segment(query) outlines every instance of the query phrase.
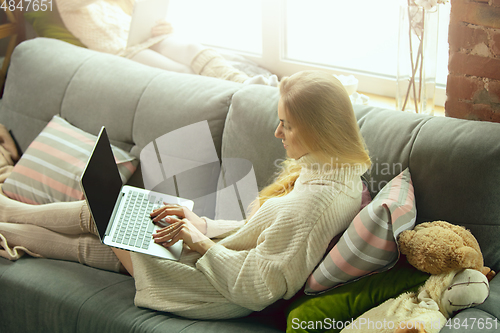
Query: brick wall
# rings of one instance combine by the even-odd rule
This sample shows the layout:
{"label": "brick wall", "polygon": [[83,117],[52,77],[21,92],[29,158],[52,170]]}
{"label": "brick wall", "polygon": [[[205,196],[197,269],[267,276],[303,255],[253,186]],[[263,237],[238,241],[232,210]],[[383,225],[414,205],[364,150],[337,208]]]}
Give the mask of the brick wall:
{"label": "brick wall", "polygon": [[500,0],[451,0],[451,14],[449,30],[449,44],[450,48],[449,71],[447,86],[447,100],[445,106],[446,116],[464,119],[500,122]]}

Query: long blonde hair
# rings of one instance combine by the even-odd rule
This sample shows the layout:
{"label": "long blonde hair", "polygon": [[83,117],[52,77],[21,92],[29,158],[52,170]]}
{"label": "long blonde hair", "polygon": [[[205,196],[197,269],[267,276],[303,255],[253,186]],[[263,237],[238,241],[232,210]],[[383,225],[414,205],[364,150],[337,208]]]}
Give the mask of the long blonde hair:
{"label": "long blonde hair", "polygon": [[[303,71],[281,80],[280,85],[281,101],[287,116],[297,130],[297,138],[299,143],[309,151],[310,159],[322,164],[331,163],[330,167],[335,169],[348,165],[356,165],[368,168],[371,163],[365,143],[360,133],[349,96],[340,81],[332,75],[321,71]],[[254,212],[266,201],[271,198],[284,196],[293,190],[295,182],[299,175],[302,167],[296,160],[288,159],[282,163],[282,168],[274,183],[262,189],[254,205]]]}

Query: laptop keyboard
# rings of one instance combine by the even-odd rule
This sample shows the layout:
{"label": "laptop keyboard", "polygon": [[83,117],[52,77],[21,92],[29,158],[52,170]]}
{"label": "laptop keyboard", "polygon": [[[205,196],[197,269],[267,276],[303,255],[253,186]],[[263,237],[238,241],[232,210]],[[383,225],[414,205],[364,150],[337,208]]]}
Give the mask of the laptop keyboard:
{"label": "laptop keyboard", "polygon": [[131,191],[128,196],[125,203],[125,208],[122,212],[118,222],[117,227],[112,240],[117,243],[130,246],[141,249],[148,250],[154,229],[154,225],[149,215],[153,210],[160,206],[155,200],[154,196],[151,197],[144,193]]}

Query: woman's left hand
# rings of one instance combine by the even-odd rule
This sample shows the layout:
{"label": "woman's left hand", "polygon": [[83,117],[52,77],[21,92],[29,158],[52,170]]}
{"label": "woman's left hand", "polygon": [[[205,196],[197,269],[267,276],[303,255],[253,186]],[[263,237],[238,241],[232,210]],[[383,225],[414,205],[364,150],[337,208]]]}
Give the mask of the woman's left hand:
{"label": "woman's left hand", "polygon": [[215,244],[214,242],[207,237],[201,232],[186,218],[180,219],[173,217],[168,217],[164,220],[171,225],[158,230],[153,235],[154,242],[168,248],[182,239],[186,245],[188,245],[193,250],[198,252],[203,255],[209,248]]}
{"label": "woman's left hand", "polygon": [[161,20],[163,21],[160,21],[152,28],[151,33],[153,37],[157,37],[157,36],[169,34],[173,32],[173,28],[171,24],[169,22],[165,21]]}

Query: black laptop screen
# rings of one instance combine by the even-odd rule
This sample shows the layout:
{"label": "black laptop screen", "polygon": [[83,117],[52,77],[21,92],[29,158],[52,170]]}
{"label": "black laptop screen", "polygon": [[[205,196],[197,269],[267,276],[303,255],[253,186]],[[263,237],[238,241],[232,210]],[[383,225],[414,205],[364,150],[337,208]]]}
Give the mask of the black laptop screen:
{"label": "black laptop screen", "polygon": [[103,239],[115,205],[123,184],[113,155],[108,137],[104,126],[99,135],[92,154],[82,175],[81,183],[92,215],[96,225],[102,241]]}

